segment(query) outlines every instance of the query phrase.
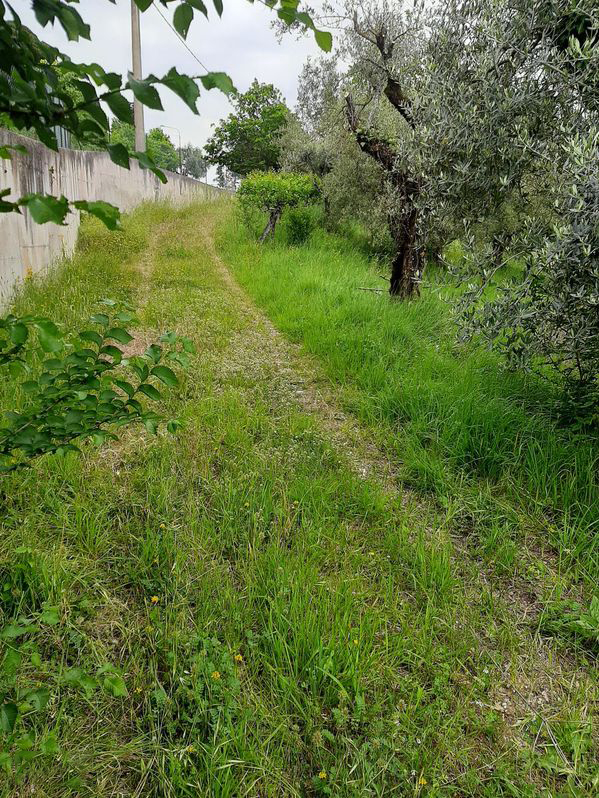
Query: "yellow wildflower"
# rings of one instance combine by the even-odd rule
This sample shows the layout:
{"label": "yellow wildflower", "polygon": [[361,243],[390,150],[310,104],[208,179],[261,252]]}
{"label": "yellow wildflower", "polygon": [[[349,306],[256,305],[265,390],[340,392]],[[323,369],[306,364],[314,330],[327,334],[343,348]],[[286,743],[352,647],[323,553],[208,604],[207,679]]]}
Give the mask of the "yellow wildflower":
{"label": "yellow wildflower", "polygon": [[354,639],[353,642],[353,643],[356,647],[359,643],[359,640],[358,639]]}
{"label": "yellow wildflower", "polygon": [[211,675],[213,680],[219,680],[221,677],[221,675],[219,671],[215,670]]}
{"label": "yellow wildflower", "polygon": [[240,653],[236,654],[234,658],[236,662],[241,663],[243,662],[243,657]]}
{"label": "yellow wildflower", "polygon": [[422,786],[426,785],[427,784],[427,780],[422,776],[421,776],[418,781],[418,784]]}
{"label": "yellow wildflower", "polygon": [[319,779],[324,780],[328,779],[327,778],[327,774],[326,771],[322,770],[323,771],[320,771],[318,775]]}
{"label": "yellow wildflower", "polygon": [[136,687],[135,689],[135,693],[140,694],[142,693],[142,688],[140,687]]}
{"label": "yellow wildflower", "polygon": [[155,605],[159,602],[159,597],[155,595],[153,595],[150,600],[151,600],[151,603]]}
{"label": "yellow wildflower", "polygon": [[166,527],[167,526],[163,523],[160,523],[160,529],[165,529]]}
{"label": "yellow wildflower", "polygon": [[189,745],[186,750],[188,753],[192,753],[195,752],[195,748],[193,745]]}

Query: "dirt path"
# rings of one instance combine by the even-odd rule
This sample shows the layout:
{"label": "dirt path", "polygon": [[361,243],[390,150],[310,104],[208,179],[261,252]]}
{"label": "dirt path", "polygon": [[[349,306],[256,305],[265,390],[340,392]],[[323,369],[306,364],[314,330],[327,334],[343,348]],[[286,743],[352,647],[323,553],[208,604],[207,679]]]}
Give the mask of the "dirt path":
{"label": "dirt path", "polygon": [[[344,411],[335,398],[333,387],[316,360],[301,352],[301,348],[284,337],[239,285],[217,252],[214,239],[215,228],[225,220],[220,214],[205,214],[202,219],[201,242],[231,298],[239,308],[248,327],[233,333],[222,365],[226,372],[243,375],[254,382],[268,385],[274,412],[281,402],[294,403],[316,421],[324,436],[358,476],[375,482],[391,500],[401,499],[402,512],[421,527],[423,519],[430,519],[430,539],[450,536],[453,548],[453,567],[463,581],[462,587],[472,603],[478,603],[485,592],[491,593],[518,639],[512,658],[504,659],[498,652],[493,657],[501,676],[494,688],[492,700],[486,709],[501,714],[508,734],[518,746],[525,719],[537,716],[552,738],[552,722],[558,722],[567,706],[588,689],[590,699],[582,703],[582,717],[589,717],[593,711],[593,690],[586,668],[558,648],[552,640],[543,638],[535,633],[535,620],[542,605],[542,583],[533,590],[530,580],[519,572],[506,580],[499,580],[485,566],[469,541],[460,535],[438,525],[438,510],[423,498],[403,486],[396,465],[372,440],[372,434]],[[562,755],[562,765],[568,769],[572,766],[567,754]],[[481,646],[490,646],[482,633]]]}
{"label": "dirt path", "polygon": [[[254,332],[251,336],[239,333],[231,343],[227,365],[229,369],[247,373],[250,369],[259,380],[268,372],[274,372],[276,383],[273,387],[280,398],[290,400],[316,419],[324,435],[343,456],[358,476],[376,481],[386,493],[394,495],[401,493],[403,499],[408,501],[408,495],[399,482],[396,468],[386,455],[372,442],[370,433],[344,411],[334,397],[332,386],[316,360],[302,353],[300,347],[285,338],[238,284],[217,252],[214,241],[214,230],[220,219],[211,215],[202,229],[202,241],[222,280]],[[413,503],[417,499],[411,496]]]}

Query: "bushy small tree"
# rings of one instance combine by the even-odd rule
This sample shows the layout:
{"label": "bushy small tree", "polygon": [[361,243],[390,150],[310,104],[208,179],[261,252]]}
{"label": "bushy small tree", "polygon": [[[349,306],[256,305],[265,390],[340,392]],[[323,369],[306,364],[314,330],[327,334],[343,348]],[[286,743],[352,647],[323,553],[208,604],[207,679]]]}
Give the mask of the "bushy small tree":
{"label": "bushy small tree", "polygon": [[285,209],[307,204],[316,198],[319,194],[319,184],[315,175],[294,173],[253,172],[243,181],[239,189],[239,196],[242,207],[249,209],[258,209],[269,214],[268,222],[258,240],[262,242],[274,232],[276,225]]}
{"label": "bushy small tree", "polygon": [[280,157],[280,136],[287,123],[288,111],[280,91],[271,84],[262,84],[254,80],[247,92],[235,96],[232,101],[236,110],[219,124],[205,146],[205,151],[208,161],[213,164],[222,166],[237,174],[244,176],[254,170],[278,169]]}

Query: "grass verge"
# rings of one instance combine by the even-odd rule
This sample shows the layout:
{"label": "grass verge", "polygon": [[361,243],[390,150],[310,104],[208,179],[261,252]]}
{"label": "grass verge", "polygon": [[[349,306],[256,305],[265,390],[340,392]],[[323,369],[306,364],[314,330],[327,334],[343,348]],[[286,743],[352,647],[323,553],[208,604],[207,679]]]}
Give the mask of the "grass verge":
{"label": "grass verge", "polygon": [[[585,653],[574,650],[563,667],[554,665],[561,655],[551,641],[535,641],[528,624],[519,624],[473,558],[456,559],[446,507],[431,503],[422,514],[406,510],[398,498],[357,473],[328,440],[317,416],[300,411],[290,379],[271,356],[266,330],[232,294],[203,236],[208,223],[224,230],[229,221],[228,204],[174,209],[148,205],[128,217],[119,238],[93,225],[86,227],[78,254],[46,280],[29,284],[18,301],[19,311],[49,312],[73,330],[84,324],[96,301],[110,293],[139,306],[138,342],[168,328],[194,339],[199,350],[179,389],[165,397],[165,411],[187,422],[179,437],[128,434],[116,445],[74,456],[43,458],[29,471],[7,477],[0,486],[1,694],[19,702],[22,710],[14,736],[2,732],[0,796],[141,796],[155,798],[259,796],[491,796],[592,795],[597,766],[593,746],[591,671]],[[22,401],[5,382],[1,401],[5,408]],[[232,237],[242,260],[248,243]],[[265,266],[256,252],[256,270]]]}

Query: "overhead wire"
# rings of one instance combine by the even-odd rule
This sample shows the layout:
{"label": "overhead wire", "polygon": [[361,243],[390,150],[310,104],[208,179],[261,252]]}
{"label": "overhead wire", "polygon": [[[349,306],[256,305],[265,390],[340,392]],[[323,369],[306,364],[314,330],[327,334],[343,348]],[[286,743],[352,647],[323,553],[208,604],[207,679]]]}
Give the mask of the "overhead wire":
{"label": "overhead wire", "polygon": [[173,32],[177,38],[183,45],[186,49],[192,56],[200,65],[207,72],[211,72],[206,66],[196,54],[189,46],[185,40],[174,27],[168,19],[162,12],[158,6],[153,2],[153,6],[163,20]]}

